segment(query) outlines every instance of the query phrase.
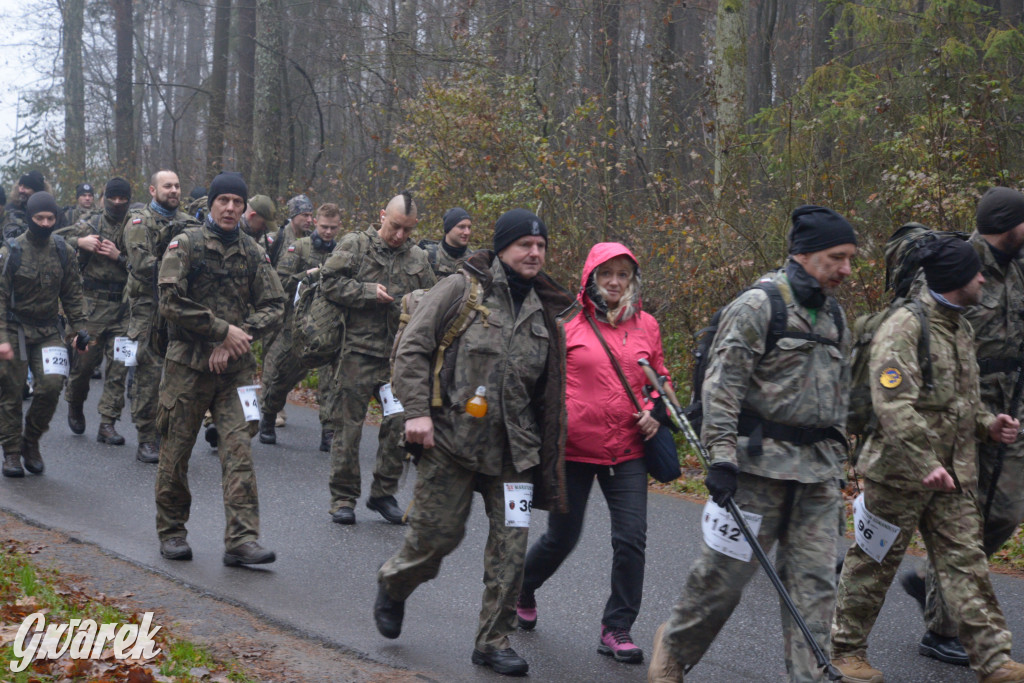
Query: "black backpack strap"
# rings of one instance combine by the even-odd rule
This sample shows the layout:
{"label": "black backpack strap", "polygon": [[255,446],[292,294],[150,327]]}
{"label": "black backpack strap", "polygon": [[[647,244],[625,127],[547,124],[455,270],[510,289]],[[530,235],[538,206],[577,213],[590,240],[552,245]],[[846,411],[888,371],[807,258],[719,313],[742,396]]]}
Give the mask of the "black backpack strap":
{"label": "black backpack strap", "polygon": [[790,336],[787,331],[788,323],[788,313],[786,303],[781,291],[775,281],[765,280],[755,284],[754,288],[764,291],[768,296],[771,308],[769,326],[765,344],[765,355],[772,351],[777,344],[778,340],[784,336]]}
{"label": "black backpack strap", "polygon": [[63,236],[57,235],[52,235],[56,248],[59,261],[63,270],[67,269],[69,261],[69,252],[67,243]]}
{"label": "black backpack strap", "polygon": [[916,299],[906,304],[907,308],[914,312],[918,318],[922,330],[918,342],[918,360],[922,375],[922,381],[924,389],[931,392],[934,388],[932,365],[930,353],[930,331],[928,323],[928,316],[919,300]]}

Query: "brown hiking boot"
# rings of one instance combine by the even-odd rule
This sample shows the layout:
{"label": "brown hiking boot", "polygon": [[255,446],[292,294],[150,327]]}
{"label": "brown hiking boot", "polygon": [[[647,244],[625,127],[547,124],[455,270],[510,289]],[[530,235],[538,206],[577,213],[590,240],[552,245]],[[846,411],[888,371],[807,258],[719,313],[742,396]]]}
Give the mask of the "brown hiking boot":
{"label": "brown hiking boot", "polygon": [[125,438],[116,431],[115,426],[113,422],[106,422],[100,424],[97,436],[97,442],[113,445],[125,445]]}
{"label": "brown hiking boot", "polygon": [[845,683],[884,683],[884,678],[882,672],[870,666],[865,657],[855,655],[832,659],[832,664],[843,676],[842,681]]}
{"label": "brown hiking boot", "polygon": [[138,445],[136,455],[136,459],[140,462],[150,464],[157,463],[159,460],[159,450],[155,442],[143,442]]}
{"label": "brown hiking boot", "polygon": [[86,422],[82,403],[68,403],[68,415],[67,419],[70,430],[75,434],[79,435],[84,433],[86,426]]}
{"label": "brown hiking boot", "polygon": [[4,448],[4,460],[2,468],[2,474],[6,477],[24,477],[24,470],[21,464],[21,453],[16,450],[9,450]]}
{"label": "brown hiking boot", "polygon": [[663,636],[666,626],[665,622],[656,630],[647,677],[648,683],[684,683],[683,670],[679,663],[670,653],[663,641]]}
{"label": "brown hiking boot", "polygon": [[39,448],[38,437],[34,438],[23,436],[22,445],[22,455],[25,469],[34,474],[40,474],[44,471],[45,467]]}
{"label": "brown hiking boot", "polygon": [[978,674],[978,679],[980,683],[1015,683],[1024,682],[1024,665],[1012,660],[1008,660],[1002,664],[1000,668],[986,676]]}

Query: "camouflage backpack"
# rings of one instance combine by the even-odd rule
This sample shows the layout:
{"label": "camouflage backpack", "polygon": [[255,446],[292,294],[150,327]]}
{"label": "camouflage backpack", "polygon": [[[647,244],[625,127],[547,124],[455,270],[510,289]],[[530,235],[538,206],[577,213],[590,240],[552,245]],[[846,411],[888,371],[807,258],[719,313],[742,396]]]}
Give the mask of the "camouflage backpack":
{"label": "camouflage backpack", "polygon": [[918,356],[922,374],[922,385],[927,391],[933,387],[928,324],[926,313],[916,298],[916,294],[921,285],[918,277],[921,271],[920,261],[923,247],[941,239],[967,239],[968,235],[961,232],[946,232],[932,230],[919,223],[907,223],[899,228],[887,241],[885,246],[886,276],[886,290],[893,291],[893,298],[885,309],[858,317],[851,328],[852,340],[850,400],[847,418],[847,432],[858,437],[860,444],[877,427],[877,418],[873,410],[871,397],[870,348],[875,335],[881,324],[899,308],[906,307],[918,316],[922,332],[918,344]]}
{"label": "camouflage backpack", "polygon": [[307,276],[300,282],[294,307],[293,336],[293,350],[297,356],[302,367],[307,370],[317,368],[334,361],[343,348],[345,336],[345,308],[330,301],[323,294],[319,274],[312,276]]}
{"label": "camouflage backpack", "polygon": [[[478,278],[473,274],[463,271],[466,287],[461,299],[461,305],[444,328],[444,332],[439,339],[432,360],[432,390],[431,407],[441,407],[443,403],[441,393],[440,373],[443,365],[445,353],[459,336],[466,332],[478,312],[483,316],[485,327],[491,311],[481,303],[485,295],[484,289]],[[390,367],[393,378],[396,353],[404,331],[423,296],[428,290],[418,289],[404,295],[401,302],[400,319],[390,357]]]}

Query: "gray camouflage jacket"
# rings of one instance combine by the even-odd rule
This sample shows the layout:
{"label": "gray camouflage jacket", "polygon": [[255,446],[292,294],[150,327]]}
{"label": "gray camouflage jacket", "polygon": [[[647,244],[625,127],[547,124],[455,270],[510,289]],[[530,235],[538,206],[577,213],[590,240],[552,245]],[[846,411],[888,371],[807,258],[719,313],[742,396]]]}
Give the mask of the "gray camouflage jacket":
{"label": "gray camouflage jacket", "polygon": [[[722,313],[719,328],[711,347],[703,391],[704,416],[702,438],[715,462],[725,461],[738,465],[742,472],[775,479],[814,483],[842,477],[842,465],[847,455],[847,445],[830,438],[806,445],[764,437],[762,455],[752,456],[747,452],[748,437],[738,436],[738,421],[741,409],[782,424],[814,428],[836,428],[844,434],[849,396],[851,335],[843,317],[843,335],[839,348],[809,340],[782,337],[772,351],[765,356],[771,306],[767,293],[758,289],[749,289],[738,296]],[[788,329],[809,332],[836,340],[840,332],[824,306],[814,314],[794,301],[784,271],[778,271],[769,275],[778,286],[787,304]]]}
{"label": "gray camouflage jacket", "polygon": [[[485,292],[482,303],[491,312],[486,316],[478,313],[465,333],[446,351],[440,377],[443,406],[430,408],[434,352],[447,326],[459,311],[467,286],[465,277],[447,277],[423,296],[404,331],[397,349],[393,377],[395,392],[405,409],[407,419],[424,416],[433,418],[436,448],[467,469],[491,476],[500,475],[504,462],[511,462],[519,472],[534,467],[534,507],[565,512],[564,453],[566,433],[564,319],[576,311],[573,297],[542,272],[516,318],[503,267],[493,252],[480,250],[462,266],[478,278]],[[465,405],[479,386],[487,387],[487,414],[479,419],[465,413]]]}

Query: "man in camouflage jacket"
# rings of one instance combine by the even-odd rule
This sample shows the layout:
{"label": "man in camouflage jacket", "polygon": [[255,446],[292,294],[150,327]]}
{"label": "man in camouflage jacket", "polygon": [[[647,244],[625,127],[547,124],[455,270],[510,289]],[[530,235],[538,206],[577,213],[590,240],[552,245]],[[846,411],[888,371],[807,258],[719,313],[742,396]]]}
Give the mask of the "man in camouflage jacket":
{"label": "man in camouflage jacket", "polygon": [[137,460],[154,464],[158,459],[156,417],[159,384],[163,367],[163,330],[157,311],[156,276],[160,261],[171,239],[188,227],[198,227],[198,223],[179,209],[181,190],[177,174],[169,170],[160,170],[153,174],[149,188],[151,201],[144,209],[131,211],[123,235],[123,245],[118,245],[122,253],[126,255],[129,278],[125,290],[125,297],[129,305],[128,337],[138,342],[137,363],[131,391],[132,418],[138,434]]}
{"label": "man in camouflage jacket", "polygon": [[[265,362],[261,408],[263,414],[276,415],[284,408],[289,392],[307,374],[293,348],[292,331],[294,320],[293,304],[299,284],[307,278],[318,278],[320,270],[336,246],[335,238],[340,226],[340,208],[335,204],[323,204],[318,210],[315,230],[311,235],[301,238],[288,247],[278,264],[277,271],[286,294],[286,312],[284,325],[278,336],[282,340],[270,351],[280,355]],[[318,399],[321,430],[320,451],[329,452],[334,430],[330,420],[330,408],[332,393],[332,365],[318,367]],[[266,431],[260,431],[261,443],[276,443],[276,434],[273,421],[267,420],[262,424]]]}
{"label": "man in camouflage jacket", "polygon": [[1020,422],[1004,414],[993,415],[981,405],[972,326],[962,314],[964,307],[980,303],[983,280],[980,260],[972,246],[952,238],[925,246],[921,259],[927,284],[916,297],[927,321],[931,362],[931,386],[927,386],[918,356],[923,329],[917,313],[905,307],[895,311],[877,330],[871,347],[870,366],[872,404],[880,426],[868,437],[856,467],[864,479],[863,503],[867,511],[901,530],[880,563],[855,544],[848,551],[842,570],[832,631],[833,664],[851,680],[882,681],[882,673],[868,665],[866,654],[868,637],[915,528],[920,530],[946,600],[979,681],[1024,681],[1024,666],[1010,660],[1011,637],[993,591],[978,530],[981,524],[977,498],[976,438],[1008,443],[1014,441]]}
{"label": "man in camouflage jacket", "polygon": [[22,175],[15,189],[15,195],[6,207],[0,227],[3,239],[9,239],[19,236],[27,230],[28,224],[26,213],[27,201],[33,193],[47,190],[47,185],[41,172],[33,170]]}
{"label": "man in camouflage jacket", "polygon": [[[52,232],[59,218],[60,208],[48,192],[34,192],[26,203],[27,231],[0,247],[0,389],[0,438],[4,451],[3,476],[20,478],[24,473],[20,462],[23,456],[25,468],[36,474],[43,473],[44,467],[39,448],[39,439],[48,427],[59,400],[64,374],[56,371],[56,367],[69,363],[59,314],[62,307],[73,330],[80,330],[77,340],[79,349],[84,349],[86,316],[79,270],[70,248]],[[22,389],[30,366],[35,380],[35,391],[22,428]],[[44,367],[44,350],[54,347],[63,351],[63,358]]]}
{"label": "man in camouflage jacket", "polygon": [[72,248],[77,250],[88,317],[87,329],[92,341],[87,352],[73,363],[65,397],[68,403],[68,423],[72,433],[81,434],[86,428],[83,404],[88,395],[92,373],[106,357],[106,375],[98,408],[100,419],[97,441],[113,445],[123,445],[126,441],[114,428],[123,411],[127,368],[124,362],[114,360],[114,339],[127,335],[127,305],[123,301],[123,293],[127,280],[126,258],[116,246],[122,242],[131,194],[130,184],[124,178],[114,177],[105,186],[103,212],[90,215],[86,220],[58,231]]}
{"label": "man in camouflage jacket", "polygon": [[[574,311],[574,298],[543,272],[548,230],[537,216],[520,208],[500,216],[495,226],[494,251],[478,251],[464,264],[464,277],[447,277],[422,297],[396,349],[394,376],[397,395],[406,410],[406,442],[422,446],[409,530],[402,548],[378,572],[379,589],[374,614],[379,632],[392,639],[400,634],[405,601],[420,584],[437,576],[442,560],[462,541],[474,491],[481,492],[490,525],[484,560],[484,593],[472,661],[508,675],[526,674],[529,664],[512,649],[508,637],[516,626],[516,602],[521,586],[529,526],[507,524],[507,488],[532,490],[532,508],[566,512],[564,471],[565,417],[565,341],[562,320]],[[472,275],[482,285],[484,309],[476,313],[468,328],[445,353],[439,378],[442,406],[432,405],[434,355],[440,339],[461,308]],[[482,385],[488,405],[484,416],[475,417],[467,412],[466,405]]]}
{"label": "man in camouflage jacket", "polygon": [[156,484],[157,529],[164,558],[176,560],[191,560],[192,552],[185,538],[191,500],[187,476],[189,458],[206,410],[211,412],[219,433],[219,455],[222,465],[222,485],[226,523],[224,565],[273,563],[276,555],[258,544],[259,530],[258,498],[250,444],[254,431],[246,420],[240,388],[252,385],[256,362],[251,350],[251,341],[280,325],[284,312],[284,293],[266,254],[250,237],[237,228],[246,204],[247,188],[239,173],[220,173],[211,183],[209,191],[210,212],[202,228],[188,229],[170,241],[159,270],[160,312],[169,321],[169,339],[159,401],[158,425],[162,436]]}
{"label": "man in camouflage jacket", "polygon": [[[992,413],[1008,412],[1017,370],[1024,348],[1024,277],[1020,254],[1024,241],[1024,194],[1006,186],[989,189],[979,202],[976,213],[976,231],[969,240],[979,257],[984,280],[980,303],[967,308],[964,315],[973,327],[979,368],[980,393],[983,406]],[[1005,448],[1001,472],[988,516],[984,519],[983,546],[986,556],[991,556],[1011,537],[1024,518],[1024,441],[1017,441]],[[934,571],[930,567],[925,608],[926,632],[918,651],[946,662],[968,665],[968,657],[957,637],[957,623],[944,602],[934,579]],[[978,499],[984,512],[1000,445],[981,440],[978,444]],[[925,591],[914,572],[903,577],[902,582],[920,601]]]}
{"label": "man in camouflage jacket", "polygon": [[428,259],[434,272],[438,279],[460,271],[462,263],[471,255],[468,246],[472,230],[472,220],[469,214],[463,208],[455,207],[445,212],[443,219],[444,236],[440,242],[432,240],[422,240],[418,245],[426,251]]}
{"label": "man in camouflage jacket", "polygon": [[[850,374],[847,358],[852,340],[834,292],[850,272],[850,261],[856,251],[856,235],[847,221],[830,209],[806,205],[793,211],[788,264],[784,269],[766,276],[782,294],[787,310],[787,333],[765,352],[772,308],[766,291],[755,288],[746,290],[724,309],[711,349],[703,391],[704,420],[701,434],[712,460],[706,483],[715,503],[724,506],[732,496],[742,510],[763,516],[757,539],[767,552],[778,542],[777,565],[788,590],[821,649],[826,650],[834,598],[836,522],[841,501],[839,486],[847,453],[845,430]],[[682,681],[682,672],[697,664],[731,614],[759,564],[733,559],[705,545],[667,622],[657,632],[648,676],[653,681]],[[786,668],[791,682],[802,683],[821,680],[815,659],[789,613],[782,609]]]}
{"label": "man in camouflage jacket", "polygon": [[[436,281],[425,255],[409,238],[417,223],[417,209],[410,193],[404,192],[390,200],[380,215],[380,228],[345,234],[321,269],[321,286],[325,299],[345,308],[345,342],[332,379],[335,384],[330,419],[336,430],[331,446],[330,509],[333,521],[340,524],[355,524],[355,504],[361,495],[359,446],[368,405],[371,397],[381,402],[381,386],[389,381],[389,359],[399,321],[402,296],[414,290],[431,287]],[[367,506],[394,524],[402,524],[402,512],[395,499],[405,454],[400,445],[403,415],[396,413],[382,419],[375,469]]]}

